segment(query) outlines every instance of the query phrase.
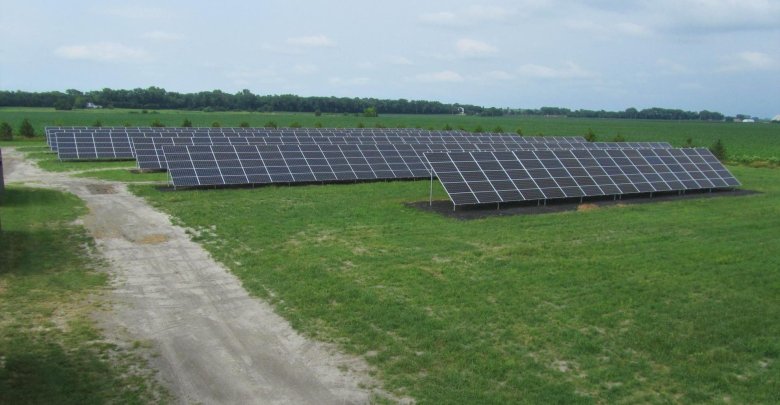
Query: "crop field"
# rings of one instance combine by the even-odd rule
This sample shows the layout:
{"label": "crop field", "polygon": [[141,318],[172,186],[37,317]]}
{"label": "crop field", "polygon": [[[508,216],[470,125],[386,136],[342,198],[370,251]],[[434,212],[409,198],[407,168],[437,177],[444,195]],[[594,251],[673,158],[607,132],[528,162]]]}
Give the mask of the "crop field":
{"label": "crop field", "polygon": [[[780,190],[780,169],[732,165],[728,167],[752,194],[735,196],[723,192],[704,198],[600,207],[583,205],[580,210],[539,215],[498,216],[466,221],[411,207],[409,203],[428,200],[430,181],[409,181],[165,192],[155,185],[135,184],[130,189],[192,231],[192,237],[236,275],[250,293],[268,301],[300,332],[366,358],[388,391],[426,403],[574,403],[699,402],[780,403]],[[629,141],[667,141],[680,146],[690,137],[694,144],[707,146],[720,138],[736,161],[774,161],[780,158],[780,125],[550,118],[423,116],[384,116],[373,118],[340,115],[180,112],[143,113],[118,110],[56,112],[42,109],[0,109],[0,120],[17,124],[28,117],[41,132],[44,125],[88,125],[99,119],[103,125],[149,125],[153,120],[175,127],[186,117],[196,126],[235,126],[244,121],[259,127],[272,120],[282,127],[291,125],[337,127],[372,126],[441,127],[521,130],[528,135],[583,135],[590,127],[602,141],[619,134]],[[126,171],[134,162],[60,163],[36,143],[13,142],[48,171],[90,170],[80,175],[124,181],[162,181],[163,173],[133,174]],[[442,187],[434,182],[433,199],[447,199]]]}
{"label": "crop field", "polygon": [[324,127],[394,127],[442,129],[448,126],[455,129],[516,132],[520,128],[525,135],[584,135],[591,129],[600,141],[610,141],[619,135],[629,141],[667,141],[676,146],[683,146],[689,138],[695,146],[710,146],[719,138],[724,143],[732,159],[743,161],[768,161],[780,164],[780,125],[685,121],[586,119],[503,116],[499,117],[452,116],[444,115],[382,115],[370,118],[348,114],[324,114],[318,117],[313,114],[295,113],[213,112],[167,110],[155,111],[124,110],[120,109],[59,111],[41,108],[0,108],[0,122],[7,121],[16,129],[24,118],[29,119],[40,137],[45,126],[58,125],[69,125],[89,126],[98,121],[104,126],[148,126],[156,121],[166,126],[181,126],[184,119],[188,119],[196,126],[210,126],[215,122],[224,127],[238,127],[242,122],[254,127],[261,127],[271,122],[280,127],[296,126],[313,127],[319,124]]}

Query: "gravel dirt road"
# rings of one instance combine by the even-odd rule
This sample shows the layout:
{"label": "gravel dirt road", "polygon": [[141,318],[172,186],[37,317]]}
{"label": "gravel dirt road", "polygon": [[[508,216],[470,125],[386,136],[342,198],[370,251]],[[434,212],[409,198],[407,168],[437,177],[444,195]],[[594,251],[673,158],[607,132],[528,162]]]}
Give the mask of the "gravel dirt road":
{"label": "gravel dirt road", "polygon": [[296,333],[267,303],[249,296],[238,279],[211,258],[205,250],[191,240],[181,227],[174,226],[166,215],[153,209],[142,199],[131,194],[122,183],[70,177],[66,174],[43,171],[12,148],[3,148],[6,183],[20,182],[30,186],[55,188],[75,194],[86,202],[90,213],[83,218],[83,224],[96,240],[99,252],[108,260],[114,286],[109,296],[113,309],[109,314],[99,316],[101,326],[111,338],[150,343],[156,355],[150,361],[174,396],[180,403],[227,404],[346,404],[370,402],[372,393],[367,387],[377,386],[368,376],[369,368],[362,359],[338,353],[333,347],[307,339]]}

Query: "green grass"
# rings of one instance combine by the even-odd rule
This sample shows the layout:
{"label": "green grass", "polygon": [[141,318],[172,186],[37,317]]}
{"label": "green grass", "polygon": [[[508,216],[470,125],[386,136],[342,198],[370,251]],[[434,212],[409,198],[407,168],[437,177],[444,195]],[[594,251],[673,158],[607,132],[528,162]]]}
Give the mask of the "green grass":
{"label": "green grass", "polygon": [[[702,402],[777,403],[780,399],[780,257],[780,170],[733,167],[744,188],[763,192],[757,195],[668,202],[534,216],[500,217],[464,222],[405,207],[404,202],[428,199],[428,181],[160,193],[150,186],[132,186],[135,191],[194,230],[194,238],[238,275],[249,292],[271,301],[296,328],[315,338],[337,342],[347,351],[366,356],[388,388],[424,403],[573,403]],[[435,188],[436,198],[446,198],[440,187]]]}
{"label": "green grass", "polygon": [[75,196],[50,190],[26,188],[12,185],[6,189],[0,209],[2,228],[0,232],[0,403],[31,404],[35,403],[80,404],[123,403],[137,404],[165,401],[167,397],[136,353],[103,340],[90,316],[102,306],[99,296],[108,283],[106,274],[99,270],[102,263],[93,258],[93,241],[82,227],[71,223],[86,212],[86,208]]}
{"label": "green grass", "polygon": [[525,135],[584,135],[590,128],[596,133],[598,140],[609,141],[619,134],[629,141],[667,141],[676,146],[682,146],[689,137],[696,146],[710,146],[718,139],[722,139],[730,155],[737,159],[750,161],[780,159],[780,125],[685,121],[585,119],[532,117],[486,117],[439,115],[381,115],[376,118],[369,118],[339,114],[327,114],[317,117],[312,114],[296,113],[212,112],[165,110],[144,114],[137,110],[118,109],[59,111],[42,108],[0,108],[0,121],[8,121],[16,130],[24,118],[28,118],[36,129],[38,135],[42,136],[44,127],[50,125],[90,125],[99,119],[104,126],[148,126],[156,119],[168,126],[179,126],[186,117],[196,126],[210,126],[215,121],[224,126],[237,126],[244,121],[255,127],[259,127],[272,120],[280,126],[289,126],[296,122],[305,127],[314,127],[317,122],[326,127],[355,127],[361,124],[367,127],[375,126],[442,129],[446,125],[472,131],[479,127],[489,131],[499,127],[512,133],[520,127]]}
{"label": "green grass", "polygon": [[75,174],[76,177],[82,177],[93,178],[103,180],[115,181],[131,183],[136,182],[149,182],[168,183],[168,174],[164,172],[137,173],[131,172],[126,169],[112,169],[110,170],[98,170]]}

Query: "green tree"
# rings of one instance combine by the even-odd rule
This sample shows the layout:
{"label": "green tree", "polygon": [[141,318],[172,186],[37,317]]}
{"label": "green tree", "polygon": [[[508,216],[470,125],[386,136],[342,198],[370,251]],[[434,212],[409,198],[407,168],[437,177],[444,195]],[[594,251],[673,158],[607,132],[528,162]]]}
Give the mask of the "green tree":
{"label": "green tree", "polygon": [[249,128],[250,126],[250,124],[246,121],[242,121],[239,125],[239,127],[244,128]]}
{"label": "green tree", "polygon": [[363,110],[363,116],[366,117],[377,117],[378,115],[377,109],[374,107],[368,107]]}
{"label": "green tree", "polygon": [[6,122],[2,122],[1,124],[0,122],[0,140],[8,141],[13,140],[13,130],[10,124]]}
{"label": "green tree", "polygon": [[594,131],[590,128],[589,127],[585,135],[585,140],[588,142],[596,142],[597,137]]}
{"label": "green tree", "polygon": [[54,102],[54,106],[55,110],[72,110],[73,106],[73,103],[68,99],[63,97]]}
{"label": "green tree", "polygon": [[718,139],[709,149],[715,157],[716,157],[721,161],[725,161],[727,158],[727,152],[725,147],[721,140],[722,139]]}
{"label": "green tree", "polygon": [[192,127],[193,125],[193,124],[189,119],[185,118],[182,123],[181,126],[184,127]]}
{"label": "green tree", "polygon": [[33,127],[30,122],[26,117],[22,122],[20,126],[19,134],[27,138],[31,138],[35,136],[35,132]]}

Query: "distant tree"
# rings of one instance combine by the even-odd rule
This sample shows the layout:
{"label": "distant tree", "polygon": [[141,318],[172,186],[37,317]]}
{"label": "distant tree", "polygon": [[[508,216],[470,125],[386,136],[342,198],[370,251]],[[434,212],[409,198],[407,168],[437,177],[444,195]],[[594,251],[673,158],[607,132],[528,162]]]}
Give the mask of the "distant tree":
{"label": "distant tree", "polygon": [[264,124],[265,129],[266,128],[278,128],[278,126],[276,122],[274,121],[269,121]]}
{"label": "distant tree", "polygon": [[626,141],[622,134],[618,133],[613,139],[613,142],[624,142]]}
{"label": "distant tree", "polygon": [[322,113],[320,109],[318,108],[314,111],[314,115],[318,117],[322,115]]}
{"label": "distant tree", "polygon": [[292,128],[302,128],[302,126],[299,122],[295,121],[296,122],[291,123],[289,127]]}
{"label": "distant tree", "polygon": [[497,133],[503,133],[504,131],[504,129],[500,126],[496,126],[492,131],[492,132]]}
{"label": "distant tree", "polygon": [[446,131],[452,131],[453,129],[452,125],[451,127],[448,123],[444,125],[443,130]]}
{"label": "distant tree", "polygon": [[68,99],[64,97],[55,101],[54,106],[55,110],[72,110],[73,108],[73,102]]}
{"label": "distant tree", "polygon": [[103,126],[102,122],[100,120],[96,120],[92,125],[92,127],[99,128]]}
{"label": "distant tree", "polygon": [[522,128],[519,128],[515,131],[517,135],[522,136],[523,136],[523,132]]}
{"label": "distant tree", "polygon": [[588,142],[595,142],[597,138],[597,137],[594,131],[590,128],[589,128],[586,133],[585,136],[585,140]]}
{"label": "distant tree", "polygon": [[144,109],[140,112],[143,114],[148,114],[149,111],[145,109]]}
{"label": "distant tree", "polygon": [[218,121],[214,121],[213,123],[212,121],[211,127],[216,128],[221,127],[221,125]]}
{"label": "distant tree", "polygon": [[368,107],[363,110],[363,116],[366,117],[377,117],[378,115],[377,109],[374,107]]}
{"label": "distant tree", "polygon": [[683,144],[683,147],[686,148],[690,148],[694,147],[694,145],[692,141],[692,138],[688,137],[690,138],[687,138],[685,144]]}
{"label": "distant tree", "polygon": [[250,126],[251,125],[247,122],[246,121],[242,121],[239,125],[239,127],[244,128],[249,128]]}
{"label": "distant tree", "polygon": [[709,149],[715,157],[716,157],[721,161],[725,161],[727,158],[727,152],[725,147],[721,140],[722,139],[718,139]]}
{"label": "distant tree", "polygon": [[27,138],[31,138],[35,136],[35,132],[33,127],[30,122],[26,117],[22,122],[20,126],[19,134]]}
{"label": "distant tree", "polygon": [[4,121],[4,122],[0,123],[0,140],[9,141],[13,140],[13,130],[10,124]]}
{"label": "distant tree", "polygon": [[182,123],[181,126],[184,127],[192,127],[193,125],[193,124],[189,119],[185,118]]}
{"label": "distant tree", "polygon": [[324,125],[320,122],[316,122],[314,125],[315,128],[322,128],[323,126]]}
{"label": "distant tree", "polygon": [[477,133],[481,133],[485,131],[484,130],[482,126],[481,125],[477,125],[477,126],[474,130],[473,132]]}
{"label": "distant tree", "polygon": [[165,123],[164,125],[159,119],[155,119],[150,125],[152,127],[165,127]]}

